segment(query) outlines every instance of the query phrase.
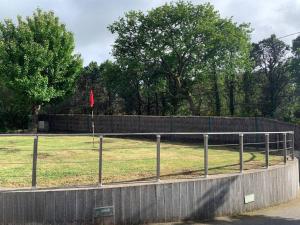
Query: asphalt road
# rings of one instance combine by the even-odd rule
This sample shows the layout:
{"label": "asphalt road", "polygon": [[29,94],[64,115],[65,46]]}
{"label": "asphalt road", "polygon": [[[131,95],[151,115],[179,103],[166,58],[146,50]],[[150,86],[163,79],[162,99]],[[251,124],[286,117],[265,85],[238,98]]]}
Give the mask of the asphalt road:
{"label": "asphalt road", "polygon": [[300,196],[298,199],[291,201],[291,202],[265,209],[260,210],[234,217],[223,217],[217,218],[213,221],[203,222],[197,222],[193,221],[173,223],[166,223],[154,224],[157,225],[300,225]]}

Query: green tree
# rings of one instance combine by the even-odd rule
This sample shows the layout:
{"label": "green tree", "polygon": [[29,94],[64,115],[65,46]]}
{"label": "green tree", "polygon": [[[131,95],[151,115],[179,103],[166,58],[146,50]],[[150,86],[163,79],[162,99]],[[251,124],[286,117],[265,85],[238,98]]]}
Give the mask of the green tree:
{"label": "green tree", "polygon": [[[138,11],[132,11],[128,13],[122,18],[112,24],[109,28],[111,32],[117,35],[113,50],[113,54],[116,58],[122,69],[126,69],[134,78],[135,87],[137,94],[148,86],[160,88],[163,87],[166,89],[159,91],[164,98],[168,98],[172,106],[172,114],[177,114],[182,107],[184,111],[186,101],[190,113],[194,115],[199,115],[201,106],[199,105],[195,95],[193,95],[193,91],[200,82],[208,77],[203,73],[209,59],[219,59],[217,54],[225,50],[229,50],[228,46],[233,49],[234,59],[241,55],[240,50],[233,48],[232,39],[241,36],[247,43],[248,39],[248,26],[244,25],[240,26],[234,23],[229,19],[222,19],[217,11],[216,12],[211,4],[195,5],[188,2],[178,1],[180,2],[167,4],[149,11],[145,14]],[[218,49],[217,43],[227,42]],[[160,77],[153,76],[159,71]],[[152,85],[153,83],[162,84],[164,85]],[[241,43],[234,40],[234,44]],[[229,32],[221,32],[225,30]]]}
{"label": "green tree", "polygon": [[[239,25],[235,23],[230,19],[221,19],[215,34],[215,38],[210,41],[210,47],[206,61],[209,75],[211,82],[212,96],[214,100],[214,115],[220,116],[222,106],[229,109],[231,115],[235,114],[237,98],[236,96],[240,88],[242,74],[249,69],[251,64],[250,57],[251,44],[249,34],[251,31],[248,24],[243,24]],[[228,104],[224,104],[224,101],[227,97]]]}
{"label": "green tree", "polygon": [[263,116],[278,117],[283,113],[281,109],[287,110],[288,105],[291,103],[290,99],[294,92],[294,91],[290,68],[289,46],[282,41],[277,39],[275,35],[271,35],[271,37],[263,40],[258,43],[254,45],[253,55],[256,63],[255,72],[259,74],[262,78],[261,80],[262,84],[261,110]]}
{"label": "green tree", "polygon": [[89,103],[90,90],[93,89],[94,91],[95,104],[94,105],[94,114],[104,114],[109,115],[122,113],[124,111],[124,107],[123,103],[118,95],[124,95],[122,85],[126,87],[126,83],[120,82],[122,78],[121,72],[119,66],[112,62],[108,60],[98,65],[98,62],[91,62],[86,66],[83,69],[79,78],[76,83],[75,93],[71,97],[64,100],[64,101],[54,105],[52,104],[47,106],[47,111],[53,113],[78,113],[91,114],[91,109]]}
{"label": "green tree", "polygon": [[119,96],[123,93],[125,84],[127,83],[120,82],[120,79],[122,75],[122,71],[121,71],[119,66],[111,61],[108,60],[104,62],[99,66],[101,77],[101,82],[104,87],[105,87],[106,95],[105,110],[104,114],[114,115],[112,114],[117,113],[120,111],[120,107],[122,110],[124,105],[120,104]]}
{"label": "green tree", "polygon": [[74,41],[73,34],[67,30],[64,24],[60,23],[59,18],[55,16],[53,12],[47,12],[37,9],[32,16],[25,19],[18,17],[17,24],[14,24],[12,20],[6,20],[0,24],[0,76],[4,77],[8,87],[18,94],[19,98],[24,98],[31,107],[32,114],[34,115],[34,121],[36,121],[37,115],[42,105],[56,99],[61,99],[73,90],[77,78],[82,67],[82,61],[79,55],[74,54]]}
{"label": "green tree", "polygon": [[293,56],[291,62],[291,69],[293,80],[295,84],[295,89],[294,102],[295,100],[294,109],[294,117],[296,117],[299,121],[300,115],[300,36],[299,36],[293,40],[292,45],[292,50]]}

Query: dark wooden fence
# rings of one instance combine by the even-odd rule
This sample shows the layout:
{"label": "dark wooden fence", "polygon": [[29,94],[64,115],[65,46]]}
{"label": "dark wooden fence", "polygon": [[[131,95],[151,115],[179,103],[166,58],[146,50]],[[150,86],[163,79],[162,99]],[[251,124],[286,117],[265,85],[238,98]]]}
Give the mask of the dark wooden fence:
{"label": "dark wooden fence", "polygon": [[[300,126],[293,124],[271,119],[256,117],[211,117],[189,116],[103,116],[97,115],[94,117],[95,125],[95,132],[102,133],[128,133],[159,132],[266,132],[289,131],[295,131],[295,150],[300,150]],[[44,120],[49,122],[49,132],[61,132],[84,133],[92,131],[91,122],[91,116],[87,115],[41,115],[39,119]],[[209,140],[224,143],[237,143],[238,139],[238,136],[232,136],[232,137],[221,135],[223,136],[215,136],[214,139]],[[249,138],[248,142],[263,142],[263,136],[254,136]],[[195,140],[196,137],[199,141],[199,137],[191,136],[182,137],[187,140]]]}

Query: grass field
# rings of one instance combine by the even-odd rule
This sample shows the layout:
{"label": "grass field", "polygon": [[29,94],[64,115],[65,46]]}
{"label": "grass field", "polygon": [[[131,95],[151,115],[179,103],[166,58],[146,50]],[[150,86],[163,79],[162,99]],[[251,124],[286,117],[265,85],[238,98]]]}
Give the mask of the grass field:
{"label": "grass field", "polygon": [[[69,137],[39,137],[38,152],[37,175],[37,183],[39,187],[52,186],[67,186],[97,184],[98,175],[98,138],[93,149],[92,137]],[[156,167],[156,144],[155,140],[138,140],[132,139],[110,138],[105,137],[103,147],[103,179],[104,183],[118,182],[155,179]],[[0,187],[30,187],[31,183],[32,153],[33,137],[0,137]],[[198,177],[203,175],[203,146],[195,144],[185,143],[173,143],[162,140],[161,147],[161,179],[182,178]],[[209,147],[209,174],[233,173],[239,171],[239,156],[238,149],[228,148],[215,148]],[[245,169],[260,168],[264,166],[264,153],[245,149],[244,157],[245,165]],[[270,155],[270,161],[271,165],[280,163],[283,160],[281,156]]]}

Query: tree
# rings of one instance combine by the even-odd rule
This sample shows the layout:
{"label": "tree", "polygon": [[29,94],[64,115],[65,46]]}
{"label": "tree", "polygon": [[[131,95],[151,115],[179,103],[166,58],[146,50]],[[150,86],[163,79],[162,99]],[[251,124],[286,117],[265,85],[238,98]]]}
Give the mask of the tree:
{"label": "tree", "polygon": [[300,36],[297,37],[297,38],[293,40],[292,47],[293,57],[291,63],[291,69],[294,80],[296,84],[296,92],[299,97],[300,95]]}
{"label": "tree", "polygon": [[99,104],[101,96],[103,99],[104,92],[104,88],[101,84],[100,79],[100,69],[97,63],[92,61],[88,65],[84,67],[81,73],[81,75],[77,82],[76,86],[76,90],[75,99],[73,99],[74,103],[72,107],[75,108],[79,106],[80,106],[80,108],[79,112],[87,114],[91,113],[90,105],[89,104],[90,90],[93,89],[95,98],[96,100],[94,107],[94,113],[98,114],[97,113],[99,110]]}
{"label": "tree", "polygon": [[206,59],[206,63],[211,83],[211,88],[215,106],[214,110],[214,115],[220,116],[222,105],[226,105],[222,101],[222,96],[228,99],[228,107],[231,115],[234,115],[236,106],[236,94],[238,91],[241,80],[241,74],[246,72],[251,64],[250,57],[250,53],[251,47],[249,34],[251,31],[248,24],[243,24],[239,25],[231,21],[231,19],[221,19],[215,34],[216,37],[210,42],[210,48]]}
{"label": "tree", "polygon": [[82,67],[82,61],[79,55],[73,53],[75,48],[73,34],[67,30],[64,24],[60,23],[59,18],[55,16],[53,12],[47,12],[37,9],[32,16],[25,19],[19,16],[16,24],[11,20],[6,20],[0,24],[0,76],[4,77],[8,87],[18,94],[18,97],[26,99],[31,107],[34,120],[36,125],[37,115],[42,105],[56,99],[61,99],[73,90],[76,80]]}
{"label": "tree", "polygon": [[271,37],[263,40],[256,44],[254,44],[254,50],[253,54],[255,59],[256,65],[255,71],[262,76],[262,96],[261,101],[262,109],[262,115],[265,116],[275,117],[278,112],[283,105],[283,103],[286,108],[288,103],[290,103],[289,98],[293,95],[293,91],[291,75],[290,70],[289,46],[282,41],[277,39],[275,35],[271,35]]}
{"label": "tree", "polygon": [[[166,89],[162,92],[164,97],[168,97],[172,105],[172,114],[176,114],[180,109],[185,101],[188,103],[190,113],[194,115],[200,115],[200,108],[192,91],[199,82],[207,77],[204,73],[208,60],[213,59],[218,59],[217,55],[221,50],[215,51],[214,49],[218,47],[215,43],[227,43],[221,46],[225,52],[229,50],[228,46],[235,51],[231,54],[235,56],[241,55],[239,49],[233,49],[232,38],[240,36],[248,42],[248,26],[244,25],[239,26],[228,19],[222,19],[219,14],[210,4],[194,5],[188,2],[178,1],[180,2],[167,4],[151,10],[147,14],[137,11],[132,11],[126,14],[125,17],[113,23],[109,28],[112,33],[117,34],[117,37],[113,47],[113,54],[120,65],[122,69],[129,71],[134,75],[137,93],[144,89],[146,84],[149,86],[149,80],[152,83],[164,83]],[[148,77],[157,74],[158,70],[160,73],[160,77],[152,79]],[[150,85],[159,87],[161,85]],[[221,32],[225,30],[230,32]]]}
{"label": "tree", "polygon": [[67,98],[63,101],[58,104],[54,103],[55,105],[51,104],[47,105],[46,110],[51,113],[61,113],[65,114],[70,113],[82,113],[87,114],[91,113],[91,109],[89,103],[90,90],[93,89],[94,91],[95,104],[93,109],[95,114],[102,114],[109,115],[123,113],[124,109],[123,101],[119,96],[124,96],[124,88],[127,84],[122,80],[122,74],[118,65],[108,60],[98,65],[98,63],[91,61],[88,65],[84,67],[79,78],[76,83],[75,91],[71,98]]}
{"label": "tree", "polygon": [[227,48],[225,48],[225,61],[224,65],[225,81],[225,87],[228,98],[229,111],[231,116],[235,115],[237,108],[236,106],[238,101],[238,92],[240,92],[242,80],[242,75],[248,71],[251,65],[250,56],[251,45],[249,39],[249,32],[248,25],[244,24],[240,26],[234,26],[230,23],[229,26],[226,37],[227,37]]}
{"label": "tree", "polygon": [[290,67],[292,75],[293,80],[295,84],[295,92],[294,99],[293,99],[295,103],[294,105],[294,109],[293,116],[298,118],[299,120],[300,116],[300,36],[299,36],[293,40],[292,45],[292,50],[293,56],[291,62],[291,67]]}

